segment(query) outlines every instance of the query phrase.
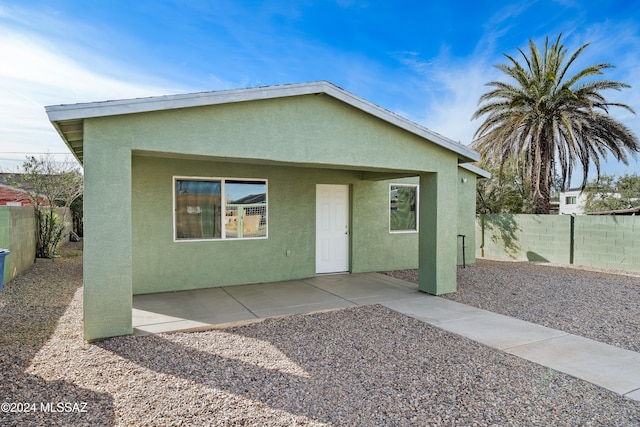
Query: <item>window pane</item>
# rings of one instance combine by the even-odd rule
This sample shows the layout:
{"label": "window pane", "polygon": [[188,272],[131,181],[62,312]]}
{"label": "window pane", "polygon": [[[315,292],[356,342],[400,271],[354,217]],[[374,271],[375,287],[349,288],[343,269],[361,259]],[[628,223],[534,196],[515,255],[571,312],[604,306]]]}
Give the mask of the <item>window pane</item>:
{"label": "window pane", "polygon": [[249,181],[227,180],[225,184],[226,207],[225,222],[225,232],[227,238],[237,238],[266,237],[267,233],[267,218],[266,181]]}
{"label": "window pane", "polygon": [[390,231],[417,231],[417,186],[410,186],[390,185]]}
{"label": "window pane", "polygon": [[221,181],[191,180],[176,180],[175,196],[176,212],[176,239],[221,238]]}

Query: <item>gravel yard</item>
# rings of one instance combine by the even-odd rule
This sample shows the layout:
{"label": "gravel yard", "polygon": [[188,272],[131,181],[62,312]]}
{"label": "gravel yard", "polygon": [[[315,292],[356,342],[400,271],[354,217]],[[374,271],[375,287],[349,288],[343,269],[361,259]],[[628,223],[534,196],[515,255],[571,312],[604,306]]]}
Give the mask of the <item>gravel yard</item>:
{"label": "gravel yard", "polygon": [[[610,425],[629,426],[640,425],[640,404],[598,387],[462,338],[379,306],[367,306],[322,313],[286,317],[223,330],[138,337],[121,337],[86,345],[81,338],[81,249],[68,245],[66,258],[37,264],[7,285],[0,295],[0,373],[0,402],[11,402],[23,412],[0,412],[0,425],[259,425],[286,426],[299,425],[400,426],[404,425],[593,426]],[[550,316],[559,328],[563,321],[536,306],[562,307],[561,301],[544,301],[548,294],[540,294],[535,305],[520,299],[535,297],[535,289],[515,294],[504,290],[497,273],[510,275],[505,281],[521,282],[520,291],[529,283],[573,282],[591,280],[590,273],[518,263],[483,262],[458,272],[461,292],[448,298],[471,304],[474,293],[497,292],[504,307],[482,306],[500,312],[515,304],[517,312],[531,311],[532,320],[541,323]],[[600,312],[611,312],[616,300],[629,305],[628,315],[638,310],[638,279],[595,273],[607,292],[593,306]],[[566,299],[593,298],[578,285],[574,298],[568,290]],[[24,413],[25,403],[36,403],[36,410]],[[573,305],[564,308],[565,317],[572,317]],[[627,296],[612,300],[620,287]],[[611,328],[620,328],[615,317],[609,320]],[[52,412],[50,408],[69,408],[69,412]],[[638,335],[638,323],[628,334]]]}
{"label": "gravel yard", "polygon": [[[589,269],[569,268],[537,263],[481,260],[476,265],[458,269],[458,292],[442,296],[447,299],[528,321],[630,350],[640,352],[640,274],[606,272]],[[389,273],[394,276],[417,284],[417,270],[406,270]]]}

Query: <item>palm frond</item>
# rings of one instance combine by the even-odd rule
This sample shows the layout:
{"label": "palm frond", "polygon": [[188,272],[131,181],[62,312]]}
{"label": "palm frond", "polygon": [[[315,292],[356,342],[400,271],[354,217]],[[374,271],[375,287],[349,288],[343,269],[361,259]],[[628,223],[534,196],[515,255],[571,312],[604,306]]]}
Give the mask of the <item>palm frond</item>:
{"label": "palm frond", "polygon": [[619,161],[627,163],[629,154],[635,158],[640,149],[640,144],[637,137],[632,131],[609,115],[610,108],[621,108],[635,114],[633,108],[626,104],[607,101],[603,92],[609,90],[621,91],[630,85],[612,80],[595,78],[614,66],[608,63],[597,63],[571,74],[571,68],[589,44],[584,44],[569,56],[561,40],[561,33],[551,45],[546,37],[543,52],[530,39],[528,53],[518,48],[521,59],[505,54],[508,63],[495,65],[506,77],[508,81],[492,81],[486,85],[492,89],[480,97],[473,119],[484,119],[474,134],[473,147],[478,150],[485,159],[502,164],[510,162],[527,173],[531,183],[531,191],[536,201],[536,211],[548,204],[549,187],[556,173],[560,172],[561,186],[568,184],[578,165],[582,168],[584,186],[592,164],[599,176],[601,161],[610,154]]}

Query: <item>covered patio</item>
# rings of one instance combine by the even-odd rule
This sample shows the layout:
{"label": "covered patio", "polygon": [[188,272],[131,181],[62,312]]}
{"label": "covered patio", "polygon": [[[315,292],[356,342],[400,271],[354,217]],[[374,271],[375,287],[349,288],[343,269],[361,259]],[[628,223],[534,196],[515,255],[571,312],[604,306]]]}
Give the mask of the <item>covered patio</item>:
{"label": "covered patio", "polygon": [[429,295],[419,291],[417,285],[393,277],[378,273],[322,275],[306,279],[182,291],[135,295],[133,299],[132,321],[135,334],[141,335],[157,333],[227,327],[236,324],[252,322],[260,319],[329,310],[361,305],[368,305],[403,300],[428,297]]}
{"label": "covered patio", "polygon": [[[289,281],[307,286],[319,273],[360,273],[419,268],[419,291],[437,295],[456,291],[456,264],[462,263],[457,235],[467,235],[467,246],[474,247],[475,178],[485,173],[468,164],[480,158],[473,150],[354,95],[330,83],[319,82],[46,107],[51,121],[85,169],[85,195],[84,336],[87,342],[130,333],[144,324],[131,321],[135,302],[144,301],[143,295],[169,292],[175,296],[189,290],[230,300],[231,312],[248,310],[252,317],[260,316],[236,294],[241,291],[212,289],[237,285],[261,295],[264,283]],[[190,310],[182,318],[169,309],[161,315],[195,322],[213,315]],[[356,304],[347,298],[339,304]],[[315,302],[301,304],[313,308]]]}

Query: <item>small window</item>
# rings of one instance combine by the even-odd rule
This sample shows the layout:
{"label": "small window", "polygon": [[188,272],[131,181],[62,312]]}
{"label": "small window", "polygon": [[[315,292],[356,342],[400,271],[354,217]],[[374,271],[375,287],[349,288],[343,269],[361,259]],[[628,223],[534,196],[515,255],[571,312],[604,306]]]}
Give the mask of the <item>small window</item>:
{"label": "small window", "polygon": [[390,232],[414,232],[418,231],[418,185],[413,185],[391,184],[389,194],[389,226]]}
{"label": "small window", "polygon": [[575,196],[567,196],[566,199],[566,203],[567,205],[572,204],[576,204],[577,202],[577,197]]}
{"label": "small window", "polygon": [[267,238],[267,182],[263,180],[256,180],[175,178],[174,206],[175,210],[175,240],[243,239],[244,238]]}

